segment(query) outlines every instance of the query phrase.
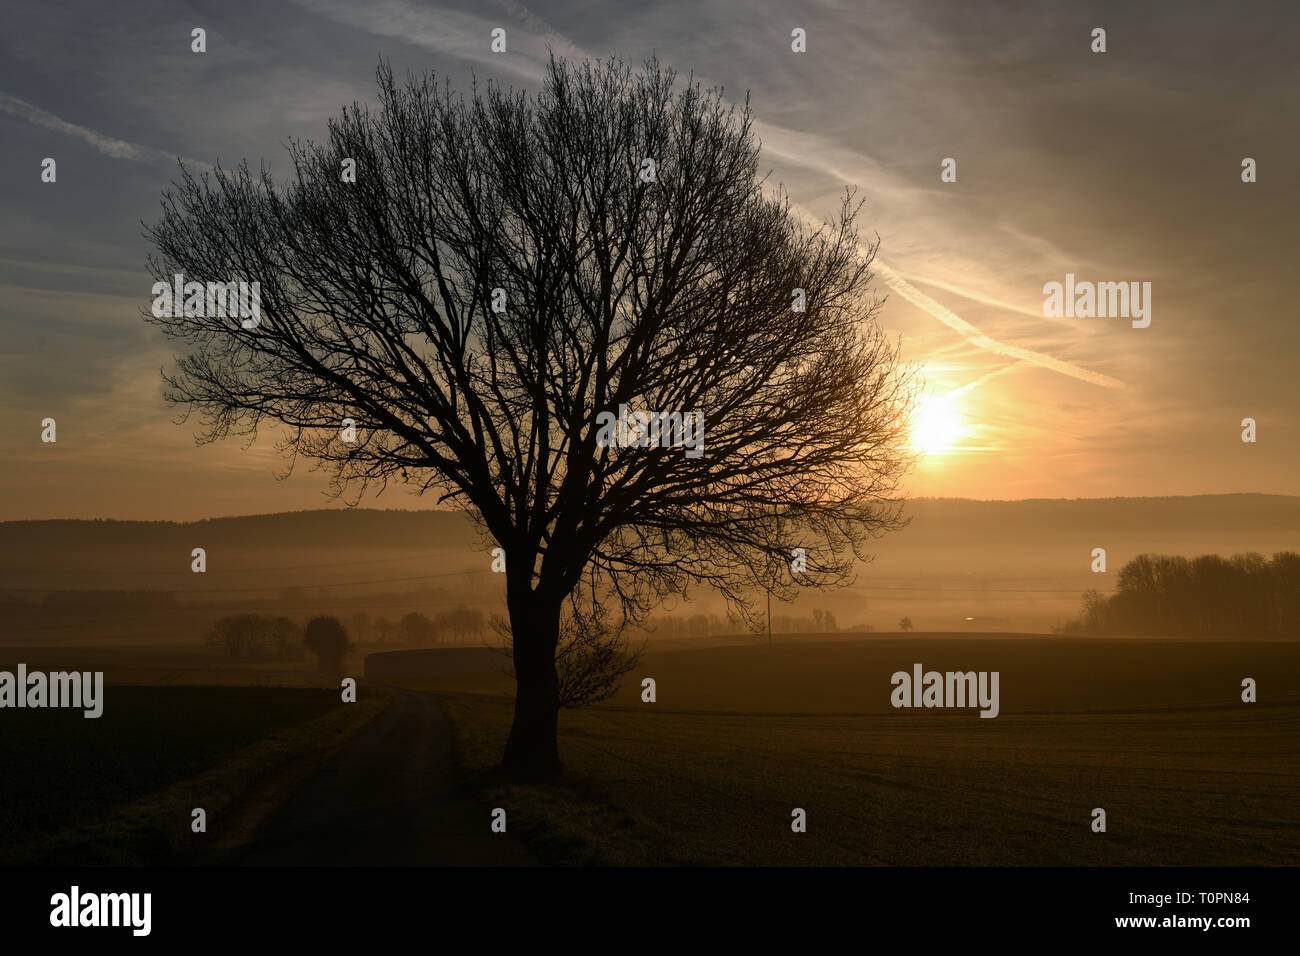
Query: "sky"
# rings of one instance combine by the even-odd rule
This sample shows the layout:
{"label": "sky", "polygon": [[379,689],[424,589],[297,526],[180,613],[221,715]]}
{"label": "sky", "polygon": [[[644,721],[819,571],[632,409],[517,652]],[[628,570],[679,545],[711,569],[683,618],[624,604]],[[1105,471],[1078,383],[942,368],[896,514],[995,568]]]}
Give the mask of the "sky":
{"label": "sky", "polygon": [[[327,120],[353,101],[376,102],[374,73],[381,56],[399,73],[431,70],[464,90],[473,78],[534,90],[549,50],[571,59],[617,55],[636,64],[651,55],[740,101],[748,91],[762,145],[761,164],[807,216],[828,217],[849,185],[868,201],[858,225],[881,242],[874,286],[887,299],[878,319],[925,376],[919,462],[904,484],[907,494],[995,499],[1300,492],[1300,331],[1293,300],[1300,186],[1286,164],[1300,162],[1300,12],[1291,3],[862,2],[621,2],[301,0],[23,4],[0,0],[0,451],[0,520],[73,516],[177,520],[330,506],[324,475],[300,465],[290,477],[269,439],[202,446],[162,398],[160,372],[172,363],[171,345],[140,316],[151,300],[142,222],[153,222],[177,164],[251,163],[284,172],[286,139],[323,139]],[[1128,317],[1045,316],[1043,287],[1070,274],[1079,282],[1150,282],[1150,326],[1136,329]],[[393,488],[370,506],[429,506]],[[507,53],[490,52],[491,31],[506,29]],[[44,418],[57,420],[57,443],[40,441]],[[207,53],[191,52],[193,28],[206,30]],[[41,182],[43,158],[56,159],[57,181]],[[791,51],[793,29],[806,30],[806,53]],[[1245,157],[1256,160],[1257,182],[1241,181]],[[1256,442],[1242,442],[1242,419],[1255,419]],[[956,160],[956,182],[941,181],[944,159]],[[1106,30],[1106,52],[1092,52],[1096,27]]]}

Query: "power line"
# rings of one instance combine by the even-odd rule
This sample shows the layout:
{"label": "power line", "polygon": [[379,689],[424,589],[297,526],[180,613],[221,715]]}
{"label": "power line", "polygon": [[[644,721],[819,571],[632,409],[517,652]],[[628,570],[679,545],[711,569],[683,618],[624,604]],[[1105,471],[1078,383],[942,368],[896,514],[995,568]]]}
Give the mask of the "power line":
{"label": "power line", "polygon": [[[156,614],[161,611],[169,615],[167,620],[124,626],[116,622],[110,626],[116,631],[134,631],[147,632],[155,628],[170,626],[174,621],[203,616],[211,612],[230,612],[261,613],[270,617],[280,613],[319,613],[323,610],[386,610],[394,614],[399,610],[416,609],[429,610],[482,607],[505,609],[505,600],[463,600],[452,603],[432,603],[416,601],[398,601],[379,604],[357,604],[333,602],[323,602],[309,606],[286,607],[277,605],[263,607],[247,605],[200,604],[134,610],[146,610]],[[104,621],[103,609],[69,609],[90,612],[75,614],[60,612],[53,615],[54,619],[44,618],[19,624],[10,623],[10,639],[18,627],[25,627],[33,633],[27,636],[36,637],[55,629],[85,628],[88,624],[102,625]],[[107,643],[116,639],[104,638]]]}
{"label": "power line", "polygon": [[978,587],[950,587],[944,586],[922,587],[898,586],[861,586],[853,585],[842,589],[848,591],[873,590],[896,591],[957,592],[1002,592],[1027,593],[1076,594],[1089,589],[1080,587],[1070,588],[1046,589],[1018,588]]}
{"label": "power line", "polygon": [[[206,573],[223,574],[238,574],[339,567],[423,560],[435,558],[446,558],[450,552],[444,551],[397,557],[366,559],[355,561],[255,568],[220,568]],[[89,575],[168,575],[194,573],[184,569],[112,569],[78,568],[75,573]],[[5,570],[5,574],[18,573],[32,574],[56,572],[61,569],[22,568]],[[481,573],[477,571],[467,571],[466,573]]]}
{"label": "power line", "polygon": [[[167,588],[157,592],[144,591],[146,593],[197,594],[247,592],[344,587],[405,582],[445,577],[459,577],[472,574],[492,572],[462,571],[452,571],[405,577],[348,582],[337,582],[325,584],[279,584],[256,587],[222,588],[197,588],[181,589]],[[0,587],[0,591],[31,593],[37,592],[75,593],[84,589],[54,587]]]}

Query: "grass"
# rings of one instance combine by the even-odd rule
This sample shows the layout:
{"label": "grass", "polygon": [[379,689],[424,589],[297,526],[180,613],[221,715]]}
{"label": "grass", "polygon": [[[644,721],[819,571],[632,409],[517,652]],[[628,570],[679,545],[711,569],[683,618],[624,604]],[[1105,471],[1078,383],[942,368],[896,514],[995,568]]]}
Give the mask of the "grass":
{"label": "grass", "polygon": [[[633,835],[625,832],[634,826],[633,818],[612,804],[610,796],[595,778],[581,778],[571,772],[560,780],[541,783],[522,783],[503,780],[497,768],[509,730],[514,703],[506,698],[453,692],[439,697],[453,729],[453,757],[468,786],[484,805],[507,808],[509,830],[542,864],[555,865],[647,864],[646,853],[628,855]],[[603,838],[607,833],[619,833],[623,839],[614,841]]]}
{"label": "grass", "polygon": [[[825,865],[1293,865],[1300,862],[1300,656],[1294,643],[1104,642],[1011,639],[979,642],[919,636],[867,643],[792,647],[715,648],[648,656],[637,676],[612,704],[561,715],[561,750],[566,778],[555,784],[522,786],[499,783],[488,770],[500,758],[512,712],[509,698],[463,693],[443,696],[456,729],[458,758],[493,805],[508,808],[513,829],[547,862],[624,864]],[[971,712],[891,710],[888,674],[915,661],[937,669],[999,669],[1002,674],[1002,716],[984,721]],[[643,705],[636,696],[642,674],[657,678],[659,703]],[[1242,704],[1238,684],[1244,675],[1260,681],[1260,703]],[[807,833],[794,834],[789,827],[793,808],[807,810]],[[1094,807],[1107,810],[1107,833],[1091,832]]]}
{"label": "grass", "polygon": [[0,862],[124,864],[169,861],[196,851],[206,841],[190,831],[191,809],[203,807],[212,844],[228,842],[227,828],[238,821],[241,830],[250,826],[245,813],[222,815],[244,796],[273,778],[287,763],[346,739],[388,705],[384,698],[343,706],[337,691],[300,688],[172,686],[108,686],[102,718],[87,721],[78,710],[6,710],[6,733],[0,739],[0,765],[9,771],[0,776]]}

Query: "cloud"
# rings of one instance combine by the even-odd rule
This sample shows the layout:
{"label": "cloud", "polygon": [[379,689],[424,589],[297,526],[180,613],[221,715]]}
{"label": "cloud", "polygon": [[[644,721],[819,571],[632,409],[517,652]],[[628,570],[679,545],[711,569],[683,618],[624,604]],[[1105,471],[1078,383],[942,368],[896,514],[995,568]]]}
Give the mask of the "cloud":
{"label": "cloud", "polygon": [[[1122,389],[1126,384],[1116,379],[1042,353],[1000,341],[990,336],[916,288],[899,273],[878,260],[873,264],[884,281],[903,298],[959,333],[974,347],[1107,388]],[[822,173],[842,182],[852,182],[866,172],[880,183],[894,178],[884,176],[881,164],[870,157],[822,137],[760,121],[753,126],[766,152]],[[585,55],[581,49],[514,0],[497,0],[498,4],[556,43],[565,45],[578,56]],[[950,291],[969,299],[1010,311],[1041,317],[1037,314],[980,292],[956,284],[927,279],[927,283]],[[895,200],[905,196],[913,204],[928,197],[928,192],[893,180],[887,187]]]}
{"label": "cloud", "polygon": [[[535,31],[521,43],[515,38],[513,54],[492,54],[489,46],[490,24],[481,18],[442,10],[434,27],[427,11],[402,0],[382,0],[362,12],[333,0],[293,0],[298,5],[338,23],[408,42],[431,50],[498,66],[535,81],[541,74],[542,60],[540,41],[545,40],[559,52],[583,58],[584,51],[514,0],[497,0],[500,7]],[[995,339],[916,288],[900,274],[877,259],[874,266],[887,285],[907,301],[962,335],[970,345],[1103,387],[1124,388],[1123,382],[1051,356]],[[879,164],[851,149],[809,149],[809,135],[764,123],[756,125],[765,148],[780,156],[820,170],[838,180],[853,179],[843,169],[879,170]],[[8,94],[0,93],[0,109],[42,126],[80,139],[113,158],[145,162],[172,162],[176,159],[157,149],[126,142],[68,122]],[[955,285],[925,280],[971,299],[1005,307],[1005,303]],[[808,156],[823,157],[810,163]]]}
{"label": "cloud", "polygon": [[[492,28],[503,25],[478,16],[442,9],[434,16],[429,10],[401,0],[374,0],[363,7],[335,0],[292,0],[296,5],[336,23],[365,31],[374,35],[400,40],[433,52],[494,67],[534,81],[541,77],[547,57],[546,39],[554,46],[568,41],[548,29],[544,35],[507,33],[507,53],[493,53],[490,48]],[[534,27],[542,22],[516,4],[506,3],[507,7]],[[559,49],[554,52],[584,55],[570,43],[570,50]]]}

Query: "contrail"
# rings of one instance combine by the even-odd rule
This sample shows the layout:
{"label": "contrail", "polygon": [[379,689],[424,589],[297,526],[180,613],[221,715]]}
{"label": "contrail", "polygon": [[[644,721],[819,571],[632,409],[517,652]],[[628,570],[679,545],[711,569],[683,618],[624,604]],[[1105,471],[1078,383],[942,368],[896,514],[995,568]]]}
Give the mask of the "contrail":
{"label": "contrail", "polygon": [[1031,350],[1001,342],[982,333],[979,329],[910,284],[891,268],[877,259],[871,264],[887,285],[905,299],[959,333],[973,346],[992,352],[1014,358],[1093,384],[1109,388],[1122,389],[1126,384],[1113,378]]}
{"label": "contrail", "polygon": [[1018,368],[1022,363],[1016,361],[986,373],[970,382],[947,393],[945,397],[951,399],[959,396],[980,386],[993,378],[1000,376]]}
{"label": "contrail", "polygon": [[568,48],[568,51],[579,56],[586,57],[585,52],[568,38],[558,32],[548,23],[514,0],[495,0],[496,4],[512,15],[526,23],[539,34]]}
{"label": "contrail", "polygon": [[[1049,318],[1042,315],[1041,310],[1037,311],[988,296],[978,291],[927,276],[921,276],[911,273],[905,279],[914,285],[917,284],[928,285],[948,291],[970,300],[993,306],[1006,311],[1019,313],[1038,319]],[[1061,319],[1065,323],[1069,323],[1068,319]]]}
{"label": "contrail", "polygon": [[[99,133],[91,129],[68,122],[42,109],[6,93],[0,92],[0,110],[43,127],[81,140],[100,152],[113,158],[173,166],[179,157],[151,147],[134,144]],[[208,164],[186,159],[186,163],[209,170],[213,168]]]}

